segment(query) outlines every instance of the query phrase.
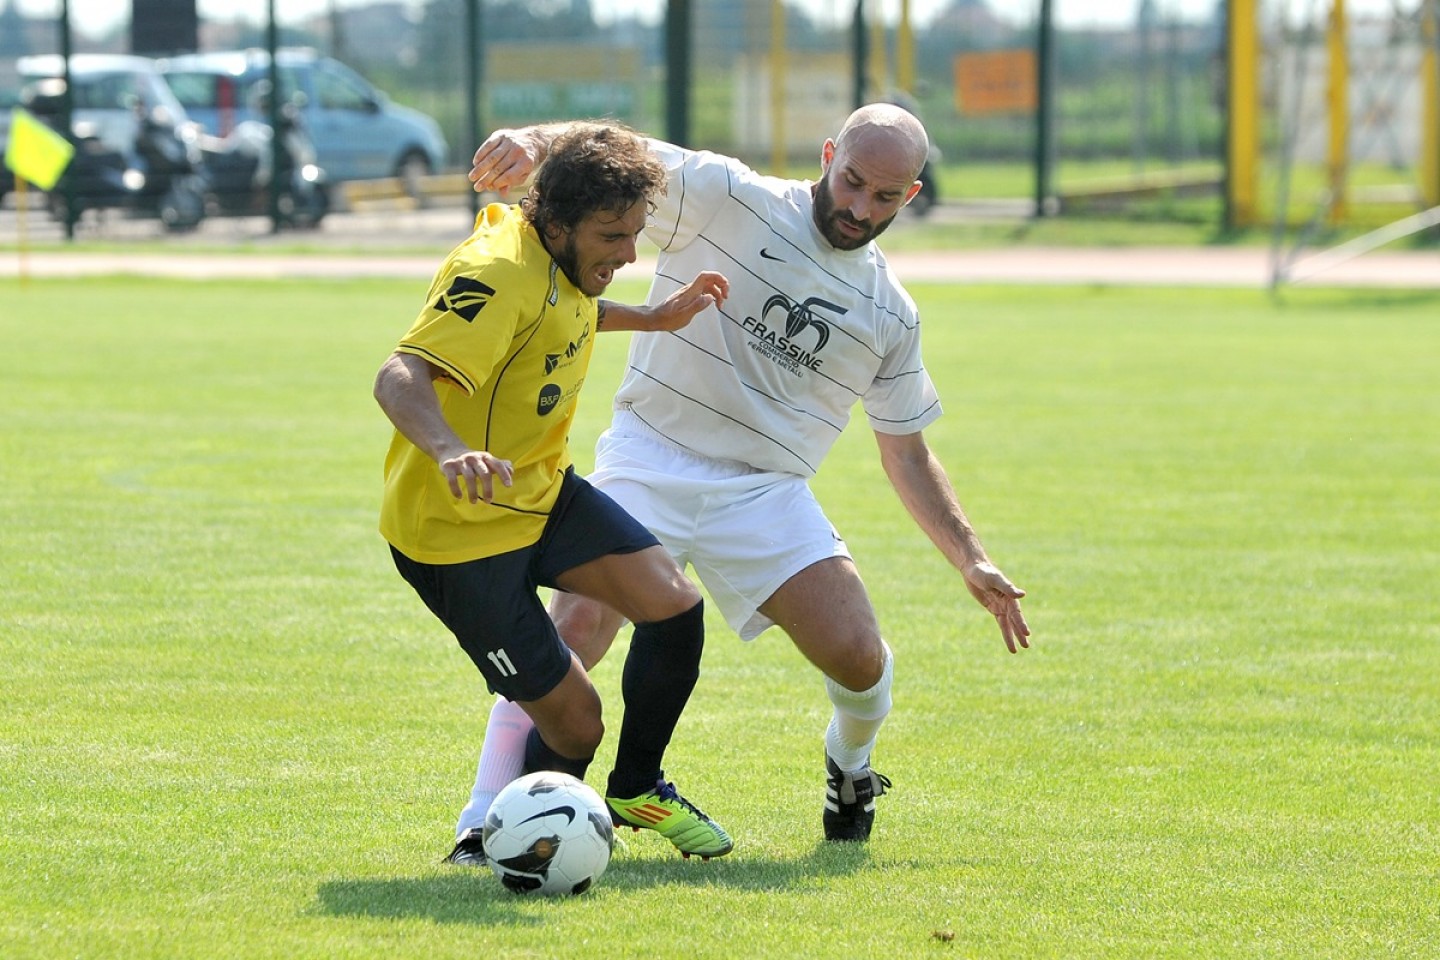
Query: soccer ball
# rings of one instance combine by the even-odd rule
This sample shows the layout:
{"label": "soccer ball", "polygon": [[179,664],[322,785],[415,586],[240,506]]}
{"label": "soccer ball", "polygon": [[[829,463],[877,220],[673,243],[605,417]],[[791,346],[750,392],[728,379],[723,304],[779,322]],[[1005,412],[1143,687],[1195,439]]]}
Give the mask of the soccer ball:
{"label": "soccer ball", "polygon": [[597,792],[571,775],[552,771],[541,771],[517,778],[498,794],[489,811],[483,829],[484,848],[489,865],[504,886],[517,893],[549,895],[581,894],[603,875],[615,844],[610,812]]}

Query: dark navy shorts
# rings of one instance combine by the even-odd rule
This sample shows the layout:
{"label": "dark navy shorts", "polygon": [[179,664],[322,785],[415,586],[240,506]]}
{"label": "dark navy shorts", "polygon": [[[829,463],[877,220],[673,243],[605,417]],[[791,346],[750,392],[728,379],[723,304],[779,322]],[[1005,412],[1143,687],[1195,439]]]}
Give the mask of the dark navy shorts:
{"label": "dark navy shorts", "polygon": [[611,499],[569,470],[540,540],[528,547],[476,561],[436,565],[417,562],[390,547],[397,569],[436,616],[450,629],[487,681],[491,690],[515,701],[533,701],[554,690],[569,670],[572,654],[560,638],[537,592],[540,587],[555,587],[555,579],[568,570],[607,555],[631,553],[658,545],[658,540]]}

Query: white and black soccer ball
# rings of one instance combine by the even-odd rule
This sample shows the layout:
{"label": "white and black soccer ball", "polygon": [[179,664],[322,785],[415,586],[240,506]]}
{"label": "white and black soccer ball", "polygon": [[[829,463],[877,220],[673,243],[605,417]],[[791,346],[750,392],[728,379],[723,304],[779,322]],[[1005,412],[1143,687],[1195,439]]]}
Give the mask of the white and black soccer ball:
{"label": "white and black soccer ball", "polygon": [[597,792],[571,775],[551,771],[540,771],[515,779],[498,794],[489,811],[482,832],[488,864],[504,886],[517,893],[548,895],[580,894],[587,890],[605,873],[615,843],[610,812]]}

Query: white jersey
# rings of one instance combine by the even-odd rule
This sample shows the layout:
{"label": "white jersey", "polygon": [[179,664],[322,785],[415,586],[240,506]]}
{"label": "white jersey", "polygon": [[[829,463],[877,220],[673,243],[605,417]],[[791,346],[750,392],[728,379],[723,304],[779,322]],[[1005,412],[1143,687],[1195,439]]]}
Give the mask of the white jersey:
{"label": "white jersey", "polygon": [[917,433],[941,415],[937,393],[921,361],[918,311],[873,243],[854,251],[835,250],[814,224],[811,183],[764,177],[734,159],[653,141],[650,146],[670,170],[668,195],[661,199],[645,233],[661,250],[648,302],[657,303],[705,270],[718,270],[730,280],[730,296],[719,310],[707,310],[679,332],[634,333],[627,372],[615,398],[616,409],[628,409],[668,441],[708,458],[738,461],[760,470],[812,476],[845,427],[858,398],[874,430],[894,434]]}

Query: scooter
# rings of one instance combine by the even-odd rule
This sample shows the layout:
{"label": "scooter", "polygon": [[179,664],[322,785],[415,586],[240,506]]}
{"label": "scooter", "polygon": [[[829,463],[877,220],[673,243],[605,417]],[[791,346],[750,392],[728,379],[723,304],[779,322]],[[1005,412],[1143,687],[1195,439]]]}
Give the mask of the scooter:
{"label": "scooter", "polygon": [[271,183],[279,183],[278,212],[283,224],[308,229],[318,225],[331,208],[325,174],[316,162],[316,150],[295,105],[289,103],[280,113],[280,148],[277,154],[270,125],[254,121],[241,121],[223,137],[205,136],[200,140],[211,210],[222,215],[265,215],[271,212]]}
{"label": "scooter", "polygon": [[908,206],[917,216],[925,217],[939,201],[939,193],[935,170],[938,165],[938,149],[932,145],[928,156],[917,177],[921,187]]}
{"label": "scooter", "polygon": [[82,122],[60,130],[64,80],[43,80],[26,96],[25,105],[36,116],[71,142],[75,149],[74,157],[48,198],[49,209],[54,219],[73,223],[87,210],[122,209],[137,215],[158,217],[169,231],[193,230],[205,217],[205,186],[201,173],[198,135],[191,125],[176,124],[163,110],[136,105],[137,121],[135,141],[124,151],[102,142],[96,130]]}
{"label": "scooter", "polygon": [[[917,176],[921,188],[907,206],[915,216],[926,217],[940,201],[940,191],[936,172],[941,163],[941,154],[938,146],[930,139],[927,148],[927,156]],[[899,106],[918,117],[919,113],[919,103],[911,94],[901,91],[891,91],[882,101]]]}

